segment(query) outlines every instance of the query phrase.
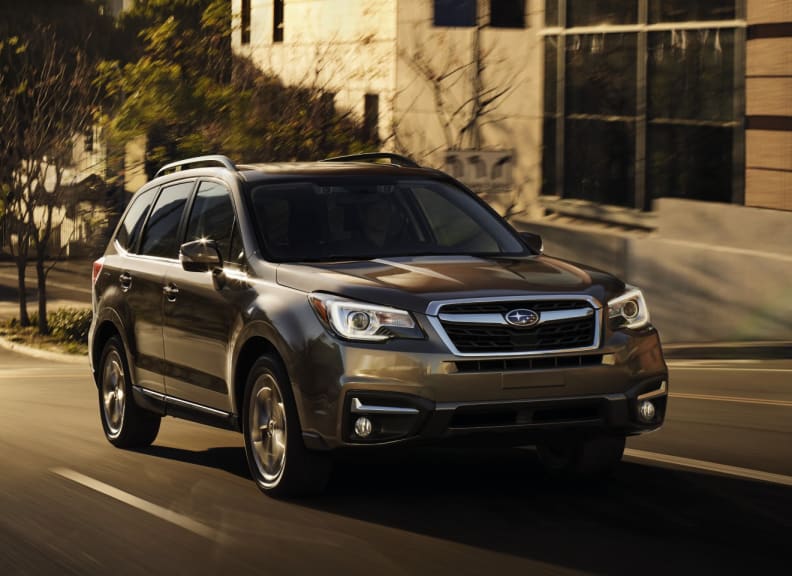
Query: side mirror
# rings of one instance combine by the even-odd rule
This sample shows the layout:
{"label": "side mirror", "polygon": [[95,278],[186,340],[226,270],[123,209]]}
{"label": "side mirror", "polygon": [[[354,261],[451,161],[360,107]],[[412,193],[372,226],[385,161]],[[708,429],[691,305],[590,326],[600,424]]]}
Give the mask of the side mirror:
{"label": "side mirror", "polygon": [[184,270],[194,272],[204,272],[218,268],[222,268],[223,264],[222,258],[216,241],[210,240],[195,240],[181,245],[180,250],[180,260]]}
{"label": "side mirror", "polygon": [[532,250],[539,254],[543,254],[543,243],[542,239],[540,235],[528,232],[520,232],[520,235],[524,243]]}

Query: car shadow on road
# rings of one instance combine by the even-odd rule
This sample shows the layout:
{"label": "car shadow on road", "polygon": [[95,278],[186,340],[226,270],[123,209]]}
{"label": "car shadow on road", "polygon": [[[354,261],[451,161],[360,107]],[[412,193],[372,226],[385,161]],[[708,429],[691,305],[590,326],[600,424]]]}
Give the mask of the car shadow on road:
{"label": "car shadow on road", "polygon": [[199,451],[159,445],[155,444],[137,451],[146,455],[193,464],[225,471],[242,478],[252,480],[245,457],[244,449],[240,447],[213,447]]}
{"label": "car shadow on road", "polygon": [[[730,573],[770,573],[786,563],[786,552],[792,531],[792,489],[782,486],[624,461],[610,479],[600,482],[560,481],[543,474],[534,451],[521,449],[426,449],[409,451],[372,452],[338,460],[327,490],[324,495],[292,501],[295,505],[561,567],[595,573],[614,574]],[[225,471],[250,480],[243,447],[221,447],[198,451],[155,445],[141,451],[145,454]]]}
{"label": "car shadow on road", "polygon": [[300,501],[303,505],[366,521],[561,566],[605,574],[673,573],[684,567],[684,573],[730,573],[780,565],[792,531],[792,490],[780,486],[627,462],[606,482],[560,482],[543,475],[534,451],[514,449],[510,450],[427,451],[383,454],[343,462],[337,466],[327,493],[322,498]]}

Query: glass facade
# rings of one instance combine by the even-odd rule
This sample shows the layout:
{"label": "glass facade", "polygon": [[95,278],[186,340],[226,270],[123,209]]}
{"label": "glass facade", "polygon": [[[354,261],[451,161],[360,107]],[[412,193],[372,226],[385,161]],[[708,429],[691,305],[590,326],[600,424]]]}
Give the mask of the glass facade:
{"label": "glass facade", "polygon": [[723,202],[742,202],[744,191],[744,75],[745,25],[739,0],[704,0],[697,2],[674,0],[546,0],[543,171],[542,194],[647,210],[657,197],[677,197]]}

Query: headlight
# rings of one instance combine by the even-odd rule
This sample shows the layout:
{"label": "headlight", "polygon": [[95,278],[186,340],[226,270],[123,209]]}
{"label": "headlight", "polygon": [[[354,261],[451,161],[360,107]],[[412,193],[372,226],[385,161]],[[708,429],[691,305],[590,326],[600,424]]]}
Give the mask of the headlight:
{"label": "headlight", "polygon": [[321,320],[340,336],[351,340],[382,341],[394,338],[422,338],[423,334],[409,312],[393,308],[349,300],[328,294],[315,293],[309,296],[309,301]]}
{"label": "headlight", "polygon": [[634,329],[642,327],[649,323],[650,319],[649,312],[642,293],[640,289],[631,286],[627,286],[627,291],[622,295],[609,301],[608,306],[608,313],[610,321],[615,328],[627,328]]}

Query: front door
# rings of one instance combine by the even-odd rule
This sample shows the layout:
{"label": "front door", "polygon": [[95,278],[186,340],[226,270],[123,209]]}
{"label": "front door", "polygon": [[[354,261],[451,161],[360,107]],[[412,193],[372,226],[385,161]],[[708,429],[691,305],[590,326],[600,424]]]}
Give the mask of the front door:
{"label": "front door", "polygon": [[[229,388],[232,381],[229,348],[234,332],[242,324],[239,301],[246,287],[221,272],[189,272],[180,267],[170,270],[165,279],[164,322],[163,334],[166,363],[165,380],[168,396],[231,413]],[[234,230],[235,214],[231,198],[225,184],[206,180],[199,184],[186,226],[185,242],[200,239],[217,241],[228,274],[239,269],[239,240]]]}

